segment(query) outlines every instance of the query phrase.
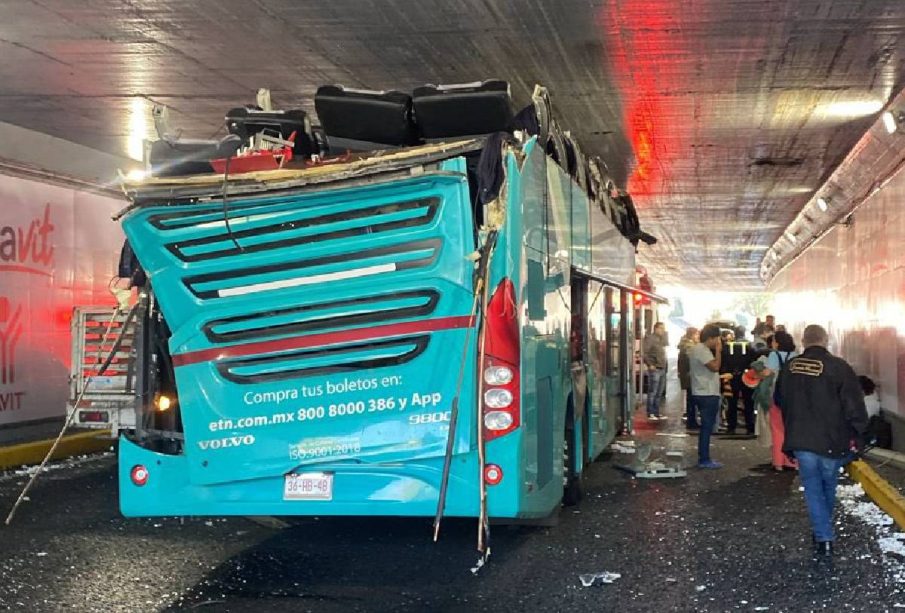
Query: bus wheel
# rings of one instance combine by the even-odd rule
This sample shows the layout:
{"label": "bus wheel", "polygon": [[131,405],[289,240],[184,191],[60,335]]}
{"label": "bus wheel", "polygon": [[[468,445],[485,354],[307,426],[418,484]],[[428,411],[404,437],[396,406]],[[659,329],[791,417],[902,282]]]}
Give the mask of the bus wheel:
{"label": "bus wheel", "polygon": [[574,506],[580,502],[584,495],[583,471],[579,472],[576,468],[579,464],[575,442],[574,422],[570,414],[567,418],[569,424],[566,429],[563,451],[563,494],[562,501],[565,506]]}

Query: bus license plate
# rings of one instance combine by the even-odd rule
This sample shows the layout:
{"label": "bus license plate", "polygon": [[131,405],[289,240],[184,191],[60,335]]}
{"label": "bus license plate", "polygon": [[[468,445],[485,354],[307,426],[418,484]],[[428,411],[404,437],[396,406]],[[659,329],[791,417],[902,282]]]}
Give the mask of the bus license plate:
{"label": "bus license plate", "polygon": [[283,500],[332,500],[333,492],[333,473],[300,473],[285,475]]}

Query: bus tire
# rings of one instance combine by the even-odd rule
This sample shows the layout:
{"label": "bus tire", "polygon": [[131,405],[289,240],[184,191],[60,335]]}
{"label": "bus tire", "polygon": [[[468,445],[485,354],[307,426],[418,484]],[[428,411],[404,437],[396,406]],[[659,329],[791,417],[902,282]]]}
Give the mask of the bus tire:
{"label": "bus tire", "polygon": [[577,460],[575,446],[575,426],[571,411],[567,418],[567,425],[565,431],[563,454],[564,465],[563,472],[563,490],[562,501],[565,506],[574,506],[580,503],[584,494],[584,478],[583,471],[576,471]]}

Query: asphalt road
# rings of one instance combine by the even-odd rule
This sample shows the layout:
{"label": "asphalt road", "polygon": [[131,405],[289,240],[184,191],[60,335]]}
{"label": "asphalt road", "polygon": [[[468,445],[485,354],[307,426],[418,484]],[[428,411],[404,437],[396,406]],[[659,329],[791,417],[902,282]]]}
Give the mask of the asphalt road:
{"label": "asphalt road", "polygon": [[[895,583],[890,560],[879,553],[873,529],[840,513],[841,536],[834,565],[811,560],[808,525],[795,474],[775,474],[757,466],[768,456],[751,441],[718,440],[713,455],[728,465],[721,471],[690,471],[687,479],[638,481],[613,468],[613,458],[590,467],[587,498],[577,509],[563,509],[558,526],[549,528],[493,527],[491,561],[476,576],[470,571],[477,559],[474,521],[446,521],[439,544],[431,543],[429,519],[310,518],[284,529],[266,528],[245,519],[125,519],[118,515],[113,456],[63,464],[42,477],[10,527],[0,526],[0,609],[31,611],[440,611],[813,611],[890,611],[905,601],[904,584]],[[5,515],[26,477],[13,474],[0,477],[0,507]],[[578,574],[605,571],[622,574],[613,584],[582,587]],[[697,439],[673,439],[645,434],[656,445],[673,444],[692,448]]]}

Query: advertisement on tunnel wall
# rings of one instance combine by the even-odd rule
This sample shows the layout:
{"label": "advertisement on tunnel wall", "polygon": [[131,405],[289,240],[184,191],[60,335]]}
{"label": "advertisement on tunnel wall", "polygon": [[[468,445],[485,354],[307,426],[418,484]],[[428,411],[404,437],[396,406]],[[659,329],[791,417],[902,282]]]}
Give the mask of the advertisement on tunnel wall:
{"label": "advertisement on tunnel wall", "polygon": [[115,305],[107,286],[115,272],[123,237],[119,224],[111,221],[111,215],[123,207],[124,202],[114,198],[0,174],[0,425],[64,416],[68,393],[70,353],[70,321],[72,308],[77,305]]}

